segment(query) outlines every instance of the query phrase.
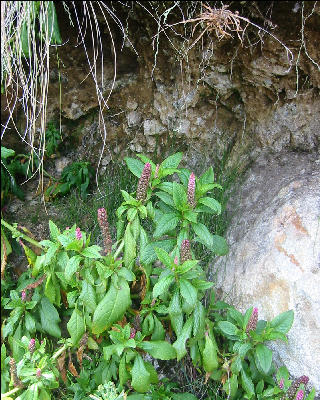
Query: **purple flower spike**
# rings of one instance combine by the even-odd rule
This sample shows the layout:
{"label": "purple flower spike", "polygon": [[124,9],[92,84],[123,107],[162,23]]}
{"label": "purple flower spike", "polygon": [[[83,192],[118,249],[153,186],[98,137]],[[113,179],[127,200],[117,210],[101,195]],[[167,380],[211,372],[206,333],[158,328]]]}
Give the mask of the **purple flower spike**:
{"label": "purple flower spike", "polygon": [[145,200],[150,179],[151,173],[151,165],[150,163],[146,163],[144,167],[140,178],[138,184],[136,194],[136,198],[137,200],[142,202],[142,204]]}
{"label": "purple flower spike", "polygon": [[188,187],[188,201],[189,205],[193,208],[195,207],[195,176],[193,172],[192,172],[189,178]]}
{"label": "purple flower spike", "polygon": [[258,319],[258,309],[256,306],[253,310],[252,314],[248,322],[246,330],[246,333],[248,333],[253,330],[255,330],[257,325]]}
{"label": "purple flower spike", "polygon": [[105,254],[107,254],[111,252],[112,247],[112,243],[107,216],[107,211],[103,208],[101,208],[97,210],[98,216],[98,222],[102,233],[104,244],[104,250]]}
{"label": "purple flower spike", "polygon": [[303,390],[299,390],[297,393],[296,398],[296,400],[303,400],[304,396],[304,392]]}
{"label": "purple flower spike", "polygon": [[284,388],[284,380],[282,377],[279,383],[279,387],[282,391]]}
{"label": "purple flower spike", "polygon": [[21,293],[21,298],[22,302],[25,302],[26,300],[26,292],[24,289]]}
{"label": "purple flower spike", "polygon": [[82,234],[80,228],[76,228],[75,235],[76,235],[76,239],[79,240],[82,238]]}
{"label": "purple flower spike", "polygon": [[130,333],[130,339],[135,337],[136,333],[136,329],[135,328],[131,328]]}
{"label": "purple flower spike", "polygon": [[31,354],[34,352],[35,348],[35,339],[33,338],[31,339],[30,339],[28,348]]}
{"label": "purple flower spike", "polygon": [[187,239],[186,239],[182,241],[180,249],[180,260],[181,264],[188,260],[192,259],[192,257],[190,247],[190,241]]}

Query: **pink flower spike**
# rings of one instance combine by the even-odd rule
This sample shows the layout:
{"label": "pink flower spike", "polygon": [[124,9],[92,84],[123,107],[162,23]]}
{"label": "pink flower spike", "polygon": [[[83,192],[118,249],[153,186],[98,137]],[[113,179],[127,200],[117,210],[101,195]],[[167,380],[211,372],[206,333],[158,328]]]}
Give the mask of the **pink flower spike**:
{"label": "pink flower spike", "polygon": [[39,367],[36,372],[37,379],[38,378],[42,377],[41,376],[42,371],[41,370]]}
{"label": "pink flower spike", "polygon": [[284,388],[284,380],[282,377],[279,383],[279,387],[282,391]]}
{"label": "pink flower spike", "polygon": [[296,398],[296,400],[303,400],[304,396],[304,392],[303,390],[299,390],[297,393]]}
{"label": "pink flower spike", "polygon": [[195,207],[195,174],[192,172],[189,178],[188,187],[188,201],[189,205],[193,208]]}
{"label": "pink flower spike", "polygon": [[26,301],[26,292],[24,289],[21,293],[21,299],[23,302]]}
{"label": "pink flower spike", "polygon": [[174,264],[177,265],[178,265],[178,259],[177,255],[174,259]]}
{"label": "pink flower spike", "polygon": [[76,228],[75,235],[76,235],[76,239],[79,240],[82,238],[82,234],[80,228]]}
{"label": "pink flower spike", "polygon": [[253,311],[249,320],[248,325],[247,323],[246,333],[250,333],[248,332],[253,331],[256,329],[258,320],[258,309],[256,306],[253,310]]}
{"label": "pink flower spike", "polygon": [[35,339],[33,338],[31,339],[30,339],[28,348],[31,354],[34,352],[35,348]]}
{"label": "pink flower spike", "polygon": [[149,184],[151,173],[151,164],[147,162],[144,166],[141,176],[138,183],[136,194],[136,199],[139,201],[144,202],[147,194],[147,191]]}
{"label": "pink flower spike", "polygon": [[135,337],[136,332],[135,328],[131,328],[130,333],[130,339]]}
{"label": "pink flower spike", "polygon": [[65,230],[69,230],[70,228],[68,225],[65,229]]}

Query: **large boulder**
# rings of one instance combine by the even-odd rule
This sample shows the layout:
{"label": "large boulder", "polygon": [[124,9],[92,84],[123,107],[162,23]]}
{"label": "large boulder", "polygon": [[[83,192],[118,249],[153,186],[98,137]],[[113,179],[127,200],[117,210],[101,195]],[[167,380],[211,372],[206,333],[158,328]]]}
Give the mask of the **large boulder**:
{"label": "large boulder", "polygon": [[251,306],[259,307],[259,319],[270,320],[280,313],[292,309],[295,316],[293,325],[288,335],[288,344],[281,342],[271,342],[270,347],[274,350],[275,360],[278,365],[286,365],[292,376],[308,375],[318,393],[320,389],[320,213],[320,153],[281,153],[276,156],[270,154],[261,156],[247,174],[239,193],[234,197],[232,208],[234,212],[227,237],[230,247],[229,255],[215,264],[214,269],[216,273],[218,293],[223,293],[223,298],[231,303],[242,311]]}

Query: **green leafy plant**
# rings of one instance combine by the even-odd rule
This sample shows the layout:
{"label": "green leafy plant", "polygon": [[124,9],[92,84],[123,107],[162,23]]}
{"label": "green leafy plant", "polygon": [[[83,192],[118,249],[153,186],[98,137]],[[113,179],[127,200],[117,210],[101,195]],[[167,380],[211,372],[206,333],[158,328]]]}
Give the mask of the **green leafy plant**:
{"label": "green leafy plant", "polygon": [[75,187],[80,190],[80,194],[83,199],[86,199],[88,193],[87,192],[90,182],[94,175],[94,170],[91,166],[89,162],[75,162],[70,165],[66,166],[63,170],[61,176],[60,181],[48,187],[45,192],[45,196],[47,199],[55,197],[59,195],[65,195],[70,192],[71,189]]}
{"label": "green leafy plant", "polygon": [[53,156],[57,151],[60,144],[62,142],[60,133],[56,126],[55,122],[54,121],[50,121],[47,126],[46,132],[45,135],[46,135],[45,140],[46,149],[45,154],[49,157]]}
{"label": "green leafy plant", "polygon": [[9,194],[11,193],[17,196],[19,199],[24,200],[24,193],[18,184],[16,180],[20,177],[27,178],[31,176],[31,171],[29,163],[29,156],[25,154],[16,154],[14,150],[1,146],[1,202],[2,204],[6,202]]}
{"label": "green leafy plant", "polygon": [[[74,225],[61,231],[53,222],[49,221],[50,239],[37,243],[43,254],[37,255],[23,244],[31,268],[18,282],[18,287],[10,292],[10,298],[4,299],[4,309],[12,311],[5,322],[3,330],[15,359],[19,361],[24,357],[17,345],[24,335],[28,337],[37,332],[59,339],[63,345],[56,353],[61,377],[66,384],[65,351],[69,352],[69,372],[78,380],[69,386],[79,400],[88,396],[103,397],[108,389],[103,384],[112,380],[120,392],[127,390],[131,399],[166,398],[193,398],[191,393],[169,393],[171,389],[158,386],[158,373],[151,360],[168,361],[189,359],[196,371],[203,374],[205,383],[218,382],[222,384],[221,392],[230,399],[284,399],[304,393],[306,378],[290,383],[283,368],[277,372],[272,360],[272,352],[264,343],[277,338],[284,341],[293,321],[293,311],[283,313],[269,322],[258,319],[258,308],[250,308],[243,314],[224,302],[216,301],[211,282],[206,277],[206,265],[194,258],[194,245],[199,242],[215,255],[224,255],[229,251],[225,239],[209,230],[203,222],[198,222],[199,216],[207,213],[218,216],[221,212],[221,205],[212,195],[214,189],[222,189],[214,180],[212,167],[198,178],[192,172],[179,166],[183,153],[176,153],[157,165],[140,154],[140,160],[126,158],[127,166],[139,180],[135,192],[121,191],[124,200],[117,210],[117,239],[112,241],[107,212],[104,208],[98,209],[98,222],[103,238],[103,247],[90,244],[90,236]],[[13,227],[2,221],[18,240],[30,240]],[[84,355],[96,366],[91,372],[83,369]],[[60,321],[64,322],[69,338],[62,338]],[[72,361],[71,352],[76,353],[80,375]],[[96,353],[94,360],[85,353],[91,350]],[[206,309],[204,299],[212,298]],[[314,399],[314,390],[305,399]]]}

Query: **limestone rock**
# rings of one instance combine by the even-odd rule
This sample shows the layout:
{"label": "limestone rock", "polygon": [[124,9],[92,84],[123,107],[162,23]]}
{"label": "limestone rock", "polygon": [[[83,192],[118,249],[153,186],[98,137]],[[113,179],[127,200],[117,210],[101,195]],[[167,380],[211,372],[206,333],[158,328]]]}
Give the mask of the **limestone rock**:
{"label": "limestone rock", "polygon": [[162,125],[161,126],[160,122],[154,119],[148,119],[144,121],[143,125],[144,131],[144,135],[148,136],[152,136],[161,134],[161,133],[165,132],[166,128]]}
{"label": "limestone rock", "polygon": [[281,342],[271,342],[270,346],[275,352],[275,360],[278,365],[286,365],[293,376],[308,375],[316,390],[320,392],[320,289],[320,155],[301,153],[282,153],[278,156],[261,156],[248,173],[240,195],[238,193],[232,206],[236,211],[233,217],[227,237],[230,247],[230,253],[225,259],[221,259],[215,265],[217,276],[217,286],[224,294],[224,298],[242,311],[251,306],[259,307],[259,318],[270,320],[280,313],[292,309],[295,316],[293,325],[288,334],[288,344]]}
{"label": "limestone rock", "polygon": [[138,126],[140,124],[142,117],[140,113],[136,111],[130,111],[127,115],[127,123],[130,128]]}

